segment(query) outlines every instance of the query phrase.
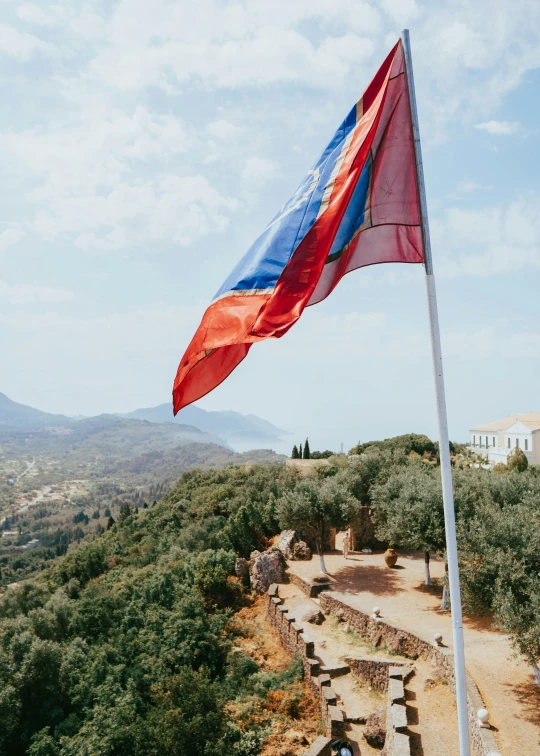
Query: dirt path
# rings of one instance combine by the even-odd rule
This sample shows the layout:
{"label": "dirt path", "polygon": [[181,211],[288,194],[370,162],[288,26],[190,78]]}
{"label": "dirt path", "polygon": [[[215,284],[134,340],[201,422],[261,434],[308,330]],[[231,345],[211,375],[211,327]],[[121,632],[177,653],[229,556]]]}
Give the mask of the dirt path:
{"label": "dirt path", "polygon": [[[452,647],[450,612],[439,612],[440,589],[424,587],[424,565],[422,556],[414,554],[401,555],[396,569],[387,569],[381,554],[369,554],[353,553],[346,562],[341,554],[332,554],[325,556],[327,568],[334,580],[333,594],[340,600],[366,613],[371,613],[373,607],[378,605],[384,618],[430,642],[435,632],[442,632],[445,645]],[[540,755],[540,693],[535,686],[528,666],[522,658],[514,658],[507,636],[493,628],[487,620],[465,619],[464,626],[466,660],[467,668],[477,684],[491,716],[490,720],[495,729],[501,752],[506,756],[520,754],[531,756]],[[288,565],[292,571],[304,576],[318,574],[318,560],[309,562],[292,562]],[[432,560],[431,566],[432,578],[443,578],[443,564],[438,560]],[[457,727],[447,741],[452,747],[457,741]],[[422,691],[416,691],[420,702]],[[423,753],[429,752],[423,744]]]}
{"label": "dirt path", "polygon": [[16,481],[17,482],[29,472],[35,465],[35,459],[33,459],[31,463],[27,463],[27,467],[24,471],[24,472],[17,476]]}
{"label": "dirt path", "polygon": [[47,486],[35,499],[22,505],[17,512],[18,513],[25,511],[30,507],[32,507],[36,505],[43,500],[45,496],[51,492],[51,487]]}
{"label": "dirt path", "polygon": [[[424,690],[425,680],[433,676],[433,666],[422,660],[414,661],[415,673],[406,683],[406,701],[410,726],[412,756],[459,756],[457,740],[454,748],[453,738],[457,728],[457,717],[453,698],[446,684],[438,681]],[[341,665],[346,657],[371,657],[376,660],[409,662],[407,658],[394,654],[390,655],[363,641],[356,633],[346,630],[346,626],[329,617],[320,625],[307,624],[301,620],[307,611],[315,607],[318,601],[307,598],[294,584],[280,586],[280,596],[298,623],[302,624],[315,645],[315,657],[326,667]],[[338,697],[338,705],[344,712],[345,718],[365,720],[374,709],[387,701],[386,695],[372,689],[351,674],[332,678],[332,686]],[[363,736],[364,724],[349,722],[346,726],[346,736],[353,745],[355,756],[371,756],[381,752],[369,745]]]}
{"label": "dirt path", "polygon": [[407,683],[405,693],[407,712],[408,726],[412,756],[438,756],[443,753],[447,756],[459,756],[459,746],[457,740],[457,713],[453,697],[447,685],[439,681],[434,681],[433,686],[425,687],[425,679],[432,679],[433,669],[430,664],[422,660],[415,660],[416,674],[411,677]]}

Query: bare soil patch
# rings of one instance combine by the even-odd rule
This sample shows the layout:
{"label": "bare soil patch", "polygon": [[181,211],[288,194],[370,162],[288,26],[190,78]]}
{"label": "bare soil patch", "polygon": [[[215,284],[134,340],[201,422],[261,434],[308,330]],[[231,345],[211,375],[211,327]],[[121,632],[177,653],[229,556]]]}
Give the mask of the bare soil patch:
{"label": "bare soil patch", "polygon": [[[382,616],[393,624],[411,632],[431,643],[436,632],[442,632],[445,646],[452,647],[451,613],[439,611],[440,597],[440,583],[444,576],[444,565],[436,557],[431,560],[431,575],[439,584],[428,590],[424,585],[424,555],[412,553],[400,553],[398,564],[402,569],[387,569],[381,552],[371,554],[353,553],[347,561],[340,552],[325,555],[327,568],[333,578],[332,595],[359,610],[369,614],[375,606],[380,607]],[[495,730],[501,753],[505,756],[540,754],[540,693],[534,685],[529,666],[522,657],[515,657],[508,637],[495,627],[489,615],[464,618],[465,649],[467,669],[476,682],[490,715],[490,720]],[[440,708],[440,731],[448,729],[443,748],[438,753],[446,753],[457,745],[457,724],[451,725],[453,708]],[[307,578],[318,572],[318,559],[310,562],[290,562],[289,569]],[[429,753],[430,745],[420,717],[418,735],[423,735],[416,753]]]}

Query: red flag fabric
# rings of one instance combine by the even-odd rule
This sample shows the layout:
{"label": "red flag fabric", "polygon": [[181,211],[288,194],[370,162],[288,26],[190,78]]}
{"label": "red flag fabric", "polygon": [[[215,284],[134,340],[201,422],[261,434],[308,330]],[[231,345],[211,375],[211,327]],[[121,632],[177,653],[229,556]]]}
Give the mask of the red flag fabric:
{"label": "red flag fabric", "polygon": [[357,268],[384,262],[422,263],[424,259],[408,88],[403,48],[400,40],[392,50],[359,101],[352,109],[295,193],[261,234],[217,292],[180,363],[173,389],[174,413],[205,395],[222,382],[246,356],[252,344],[267,338],[280,338],[298,319],[307,305],[315,304],[326,298],[345,274]]}

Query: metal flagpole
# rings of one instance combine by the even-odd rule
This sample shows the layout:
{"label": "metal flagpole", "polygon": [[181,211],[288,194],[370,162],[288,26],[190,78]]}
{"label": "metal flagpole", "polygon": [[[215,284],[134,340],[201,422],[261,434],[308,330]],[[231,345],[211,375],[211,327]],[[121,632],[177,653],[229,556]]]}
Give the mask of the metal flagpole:
{"label": "metal flagpole", "polygon": [[427,292],[435,383],[439,437],[439,446],[446,538],[455,667],[455,675],[460,751],[460,756],[470,756],[470,748],[462,615],[453,493],[444,382],[436,292],[433,270],[425,188],[411,54],[409,31],[404,29],[402,36],[404,48],[414,143],[414,147],[424,249]]}

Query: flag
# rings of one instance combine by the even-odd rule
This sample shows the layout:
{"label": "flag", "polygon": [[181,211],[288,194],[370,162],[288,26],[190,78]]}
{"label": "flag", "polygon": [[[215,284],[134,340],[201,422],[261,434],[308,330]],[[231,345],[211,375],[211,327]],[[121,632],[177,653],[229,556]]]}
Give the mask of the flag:
{"label": "flag", "polygon": [[400,39],[391,51],[361,98],[352,109],[295,193],[272,220],[231,273],[214,297],[180,363],[173,388],[174,413],[208,393],[222,382],[246,356],[254,342],[283,336],[299,318],[306,306],[318,303],[328,296],[345,274],[360,267],[387,262],[422,263],[424,259],[408,87],[403,46]]}

